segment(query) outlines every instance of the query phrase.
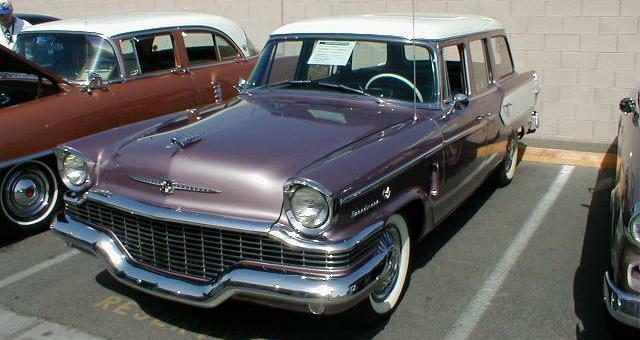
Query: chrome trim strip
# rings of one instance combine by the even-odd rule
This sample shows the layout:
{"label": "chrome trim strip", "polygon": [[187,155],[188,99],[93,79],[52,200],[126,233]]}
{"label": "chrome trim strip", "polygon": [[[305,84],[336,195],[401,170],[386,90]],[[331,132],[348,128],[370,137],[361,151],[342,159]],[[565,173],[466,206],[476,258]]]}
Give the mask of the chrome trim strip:
{"label": "chrome trim strip", "polygon": [[412,167],[424,159],[434,154],[442,149],[444,145],[440,144],[417,157],[409,161],[392,171],[374,181],[362,188],[346,196],[340,200],[340,204],[342,205],[346,204],[359,197],[374,189],[383,183],[387,181]]}
{"label": "chrome trim strip", "polygon": [[479,130],[488,126],[489,125],[488,121],[484,120],[481,124],[474,125],[474,126],[455,135],[454,136],[444,140],[444,144],[445,146],[453,143],[464,137],[473,133]]}
{"label": "chrome trim strip", "polygon": [[623,324],[640,329],[640,296],[627,293],[618,288],[613,281],[609,272],[606,272],[604,276],[603,294],[604,302],[610,315]]}
{"label": "chrome trim strip", "polygon": [[54,154],[54,149],[51,149],[39,152],[11,160],[0,162],[0,169],[3,168],[9,167],[17,164],[32,160],[37,159]]}
{"label": "chrome trim strip", "polygon": [[[229,218],[166,208],[151,205],[119,195],[93,189],[84,195],[86,199],[97,202],[134,214],[149,218],[162,220],[172,222],[207,227],[214,227],[224,229],[254,233],[260,233],[265,234],[270,230],[272,223],[259,221],[233,219]],[[70,203],[74,203],[66,195],[65,200]]]}
{"label": "chrome trim strip", "polygon": [[197,283],[159,274],[140,267],[128,261],[126,256],[113,240],[105,233],[72,220],[58,220],[52,225],[52,230],[57,234],[70,246],[97,256],[105,265],[110,274],[120,282],[133,288],[159,297],[196,306],[211,308],[219,305],[228,299],[238,295],[255,297],[259,301],[275,301],[283,303],[282,307],[299,310],[311,304],[337,308],[355,303],[365,297],[377,283],[377,272],[383,264],[389,250],[379,247],[369,260],[346,275],[338,277],[324,276],[311,276],[301,273],[277,271],[245,263],[241,263],[232,267],[215,282]]}

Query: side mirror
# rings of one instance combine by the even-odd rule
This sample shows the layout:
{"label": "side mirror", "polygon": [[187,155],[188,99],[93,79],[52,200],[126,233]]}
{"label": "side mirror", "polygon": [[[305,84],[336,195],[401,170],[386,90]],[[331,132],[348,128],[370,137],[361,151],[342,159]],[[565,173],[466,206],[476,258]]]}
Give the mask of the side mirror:
{"label": "side mirror", "polygon": [[463,109],[468,106],[469,102],[469,98],[466,94],[458,93],[460,94],[455,94],[453,100],[453,107],[457,110]]}
{"label": "side mirror", "polygon": [[88,84],[83,88],[83,91],[89,93],[87,94],[92,94],[94,90],[102,90],[106,88],[106,86],[103,80],[103,79],[99,74],[95,73],[91,73],[89,76]]}
{"label": "side mirror", "polygon": [[232,87],[239,93],[241,93],[245,91],[248,87],[248,82],[246,79],[242,78],[240,78],[237,84]]}
{"label": "side mirror", "polygon": [[635,100],[632,98],[627,97],[627,98],[622,99],[620,103],[620,110],[625,113],[636,113],[637,109],[637,105]]}

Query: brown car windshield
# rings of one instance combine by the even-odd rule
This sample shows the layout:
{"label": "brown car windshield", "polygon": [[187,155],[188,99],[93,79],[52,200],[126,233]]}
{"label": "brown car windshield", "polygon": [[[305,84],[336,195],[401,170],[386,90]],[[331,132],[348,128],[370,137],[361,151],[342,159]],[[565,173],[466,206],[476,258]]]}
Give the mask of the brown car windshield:
{"label": "brown car windshield", "polygon": [[105,80],[112,80],[118,78],[120,74],[114,49],[106,40],[98,36],[92,35],[64,33],[53,33],[39,32],[37,33],[23,33],[18,37],[15,48],[16,52],[33,62],[72,82],[87,82],[90,75],[94,73],[99,75]]}
{"label": "brown car windshield", "polygon": [[[294,89],[313,89],[333,91],[351,90],[378,97],[405,101],[430,103],[437,100],[437,84],[435,76],[435,59],[432,50],[426,47],[396,42],[390,42],[310,38],[297,40],[272,40],[266,46],[249,81],[249,88],[266,87],[285,87]],[[416,70],[414,83],[414,60]]]}

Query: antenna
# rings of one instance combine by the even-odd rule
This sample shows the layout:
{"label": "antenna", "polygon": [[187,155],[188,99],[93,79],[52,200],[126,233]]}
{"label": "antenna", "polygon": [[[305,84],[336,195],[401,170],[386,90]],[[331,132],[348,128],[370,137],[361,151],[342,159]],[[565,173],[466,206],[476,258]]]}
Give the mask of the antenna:
{"label": "antenna", "polygon": [[412,0],[412,34],[413,56],[413,79],[414,89],[413,93],[414,97],[414,115],[413,117],[414,121],[418,121],[417,108],[417,96],[416,92],[417,86],[417,81],[416,58],[415,23],[416,19],[415,6],[415,0]]}

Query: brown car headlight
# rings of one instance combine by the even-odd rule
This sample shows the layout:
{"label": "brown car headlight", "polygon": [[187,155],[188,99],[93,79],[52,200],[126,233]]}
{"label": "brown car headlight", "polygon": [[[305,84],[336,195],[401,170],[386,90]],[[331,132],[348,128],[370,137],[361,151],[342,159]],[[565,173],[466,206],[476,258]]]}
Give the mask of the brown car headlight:
{"label": "brown car headlight", "polygon": [[87,190],[91,183],[91,173],[95,163],[87,157],[76,151],[68,148],[56,149],[56,155],[58,159],[58,168],[62,181],[71,190],[77,192]]}
{"label": "brown car headlight", "polygon": [[291,225],[304,234],[315,235],[322,233],[329,223],[332,216],[332,201],[330,193],[322,188],[319,184],[306,180],[297,180],[287,184],[285,187],[285,213]]}

